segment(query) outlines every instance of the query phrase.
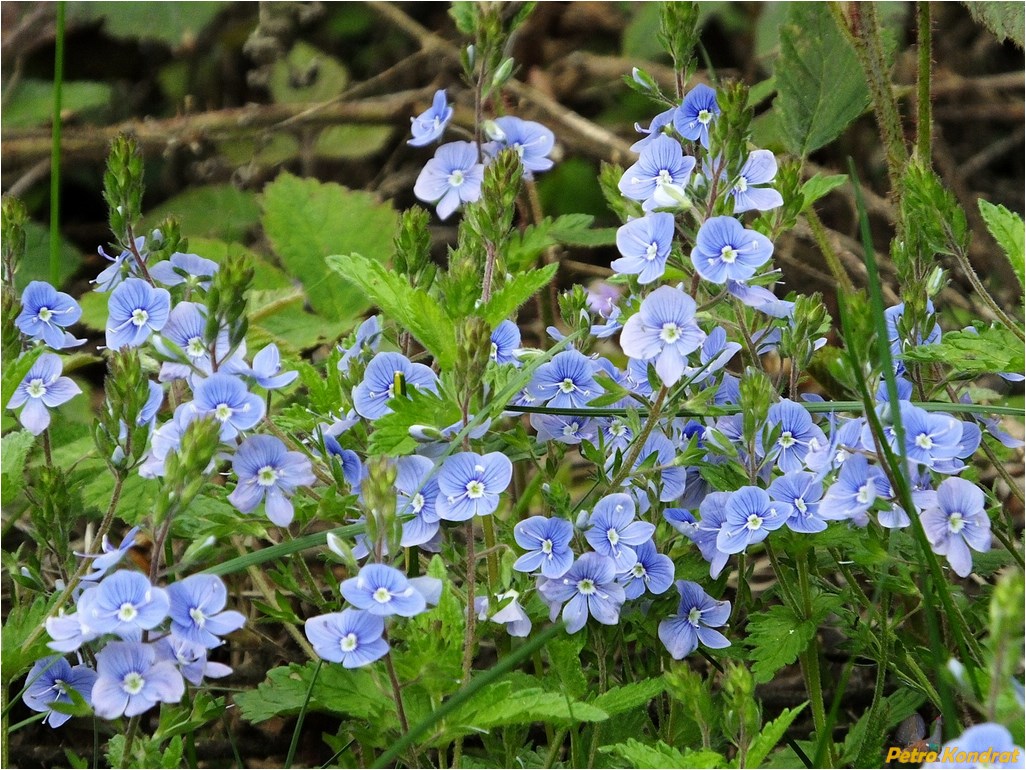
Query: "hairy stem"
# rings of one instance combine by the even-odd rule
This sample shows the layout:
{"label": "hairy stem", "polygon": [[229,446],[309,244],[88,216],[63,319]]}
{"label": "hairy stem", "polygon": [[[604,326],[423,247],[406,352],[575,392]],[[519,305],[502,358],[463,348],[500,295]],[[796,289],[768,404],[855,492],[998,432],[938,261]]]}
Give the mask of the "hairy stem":
{"label": "hairy stem", "polygon": [[932,30],[931,5],[929,1],[920,0],[917,4],[917,34],[918,54],[916,155],[924,167],[930,168],[932,155],[931,141],[932,135],[932,104],[931,100],[932,54]]}

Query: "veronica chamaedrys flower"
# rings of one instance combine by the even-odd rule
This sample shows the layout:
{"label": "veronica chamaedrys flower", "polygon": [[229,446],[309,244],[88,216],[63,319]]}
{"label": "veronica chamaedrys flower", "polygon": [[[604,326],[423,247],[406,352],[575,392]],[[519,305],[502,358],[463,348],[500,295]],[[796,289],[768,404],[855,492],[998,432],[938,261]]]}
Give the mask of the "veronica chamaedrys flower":
{"label": "veronica chamaedrys flower", "polygon": [[[175,305],[159,335],[154,337],[153,343],[158,352],[167,359],[162,361],[158,380],[164,382],[180,379],[187,379],[194,386],[197,379],[211,374],[214,370],[210,347],[205,340],[207,319],[207,308],[199,303],[182,301]],[[245,353],[245,343],[240,344],[237,349],[232,350],[227,329],[222,327],[214,344],[213,356],[217,363],[217,370],[224,374],[238,374],[248,368],[243,357]]]}
{"label": "veronica chamaedrys flower", "polygon": [[696,650],[700,643],[712,649],[720,649],[730,646],[730,641],[715,628],[724,626],[729,618],[731,607],[730,602],[713,600],[697,583],[681,580],[675,583],[682,597],[676,614],[660,622],[658,629],[659,638],[675,660],[680,660]]}
{"label": "veronica chamaedrys flower", "polygon": [[770,150],[759,149],[750,153],[728,195],[734,199],[733,213],[737,214],[752,210],[765,211],[781,206],[784,200],[779,192],[771,188],[759,186],[772,182],[777,172],[777,165],[774,154]]}
{"label": "veronica chamaedrys flower", "polygon": [[357,608],[379,616],[399,615],[405,617],[412,617],[424,611],[427,605],[425,596],[414,587],[403,573],[387,565],[376,563],[369,563],[362,568],[356,577],[350,578],[341,583],[341,590],[343,597]]}
{"label": "veronica chamaedrys flower", "polygon": [[127,570],[119,570],[104,578],[94,589],[82,593],[77,605],[78,612],[91,628],[101,633],[112,633],[126,640],[140,640],[142,631],[153,629],[168,617],[169,599],[165,590],[151,585],[148,579],[140,573]]}
{"label": "veronica chamaedrys flower", "polygon": [[955,573],[962,577],[968,576],[972,570],[972,559],[970,548],[978,552],[988,552],[991,546],[991,525],[985,509],[984,492],[970,481],[953,476],[941,482],[936,491],[935,504],[921,514],[921,521],[934,552],[945,556]]}
{"label": "veronica chamaedrys flower", "polygon": [[165,289],[155,288],[145,281],[137,278],[129,278],[117,286],[111,294],[108,305],[109,313],[106,331],[106,346],[112,349],[124,347],[136,347],[145,343],[151,333],[160,331],[168,320],[171,308],[170,294]]}
{"label": "veronica chamaedrys flower", "polygon": [[642,149],[639,159],[625,171],[618,185],[620,192],[629,199],[643,202],[643,208],[646,212],[659,207],[678,207],[685,195],[685,189],[696,162],[693,157],[684,155],[681,144],[663,133]]}
{"label": "veronica chamaedrys flower", "polygon": [[[750,285],[745,281],[727,278],[726,285],[728,294],[736,298],[746,305],[774,318],[790,318],[793,314],[795,303],[787,300],[781,300],[770,290],[762,286]],[[827,343],[824,337],[821,342],[816,340],[814,350]],[[766,339],[763,344],[769,344]]]}
{"label": "veronica chamaedrys flower", "polygon": [[512,475],[512,463],[504,454],[497,452],[481,455],[470,452],[454,454],[444,462],[438,476],[439,493],[435,504],[438,515],[448,521],[466,521],[477,515],[481,516],[493,513],[498,506],[499,496],[509,485]]}
{"label": "veronica chamaedrys flower", "polygon": [[576,350],[566,350],[558,354],[537,369],[527,389],[531,396],[553,408],[581,408],[604,391],[594,378],[594,369],[591,360]]}
{"label": "veronica chamaedrys flower", "polygon": [[615,582],[616,568],[613,560],[597,553],[589,552],[580,557],[562,578],[545,580],[538,589],[552,609],[551,615],[554,620],[560,604],[564,603],[562,617],[568,633],[575,633],[584,627],[589,615],[604,625],[614,625],[618,622],[620,609],[626,598],[622,586]]}
{"label": "veronica chamaedrys flower", "polygon": [[635,548],[637,559],[636,563],[618,577],[618,582],[623,586],[626,599],[635,599],[647,591],[655,595],[664,593],[674,581],[674,563],[667,555],[658,553],[654,543],[650,540],[646,540]]}
{"label": "veronica chamaedrys flower", "polygon": [[534,413],[530,415],[530,424],[537,434],[538,440],[544,442],[551,441],[571,445],[577,445],[585,441],[594,443],[598,434],[597,422],[591,418],[566,415],[555,415]]}
{"label": "veronica chamaedrys flower", "polygon": [[[957,768],[1024,768],[1024,749],[1016,744],[1009,730],[1002,725],[990,722],[970,726],[958,737],[944,744],[937,751],[937,760],[924,764],[923,768],[950,770]],[[963,753],[965,757],[958,758]]]}
{"label": "veronica chamaedrys flower", "polygon": [[245,385],[238,377],[218,372],[198,382],[194,389],[194,399],[191,403],[193,409],[200,414],[213,416],[221,425],[220,436],[223,441],[231,441],[242,431],[255,427],[264,416],[266,407],[263,399],[249,392]]}
{"label": "veronica chamaedrys flower", "polygon": [[25,288],[21,296],[22,310],[14,321],[18,329],[30,339],[41,340],[49,347],[56,350],[83,344],[85,340],[76,338],[64,329],[77,322],[82,314],[80,306],[70,295],[58,291],[49,283],[38,281],[31,281]]}
{"label": "veronica chamaedrys flower", "polygon": [[663,275],[671,247],[674,233],[674,219],[671,213],[650,213],[643,217],[631,220],[617,230],[616,242],[621,258],[612,261],[611,266],[616,273],[637,275],[639,283],[643,285],[653,282]]}
{"label": "veronica chamaedrys flower", "polygon": [[776,465],[785,473],[791,473],[802,469],[808,453],[828,444],[825,434],[813,421],[808,411],[801,405],[787,398],[770,406],[767,416],[767,426],[779,426],[780,432],[775,444],[767,449],[760,445],[759,449],[764,455],[776,457]]}
{"label": "veronica chamaedrys flower", "polygon": [[105,575],[108,570],[119,563],[125,555],[135,544],[135,538],[139,531],[139,527],[133,527],[125,535],[118,547],[112,546],[106,533],[102,538],[101,551],[95,554],[85,554],[76,552],[77,556],[93,560],[91,565],[92,571],[82,577],[82,581],[96,581]]}
{"label": "veronica chamaedrys flower", "polygon": [[634,359],[654,362],[656,371],[664,385],[671,386],[681,378],[687,362],[687,355],[699,348],[707,337],[694,320],[696,305],[692,298],[679,289],[663,285],[644,299],[638,312],[627,320],[621,335],[621,346],[625,354]]}
{"label": "veronica chamaedrys flower", "polygon": [[399,516],[413,515],[402,523],[402,535],[400,545],[404,547],[419,546],[431,540],[440,529],[440,518],[436,510],[436,501],[439,491],[437,478],[432,476],[435,464],[428,458],[416,455],[398,458],[396,465],[396,511]]}
{"label": "veronica chamaedrys flower", "polygon": [[518,523],[514,528],[514,536],[519,546],[527,551],[513,565],[514,570],[528,573],[538,571],[547,578],[559,578],[568,571],[573,562],[574,555],[570,545],[574,532],[572,523],[564,519],[533,516]]}
{"label": "veronica chamaedrys flower", "polygon": [[486,143],[482,149],[489,157],[495,157],[504,149],[513,149],[519,157],[524,167],[524,178],[528,180],[533,179],[533,173],[546,171],[552,168],[553,162],[548,156],[553,149],[555,138],[553,132],[543,125],[536,122],[524,120],[514,116],[505,116],[497,118],[486,125],[485,131],[493,141]]}
{"label": "veronica chamaedrys flower", "polygon": [[233,671],[229,666],[207,660],[208,651],[206,647],[191,642],[172,633],[157,640],[154,645],[157,661],[166,660],[174,664],[186,681],[196,686],[200,686],[205,678],[220,678],[230,675]]}
{"label": "veronica chamaedrys flower", "polygon": [[[928,412],[903,400],[899,406],[905,437],[905,453],[910,461],[932,468],[952,460],[960,454],[964,423],[948,414],[936,412]],[[863,443],[871,436],[868,427],[863,432]],[[891,447],[897,451],[895,436]]]}
{"label": "veronica chamaedrys flower", "polygon": [[889,482],[882,469],[874,465],[870,465],[866,457],[860,454],[855,454],[844,460],[836,479],[827,491],[820,504],[819,516],[827,521],[850,519],[858,526],[865,526],[868,522],[867,512],[878,498],[886,499],[892,497],[893,493]]}
{"label": "veronica chamaedrys flower", "polygon": [[337,365],[339,370],[345,374],[348,374],[353,358],[358,358],[367,353],[376,352],[380,344],[382,332],[379,316],[375,315],[362,322],[356,333],[353,345],[348,349],[339,347],[342,356]]}
{"label": "veronica chamaedrys flower", "polygon": [[699,141],[704,148],[709,149],[709,126],[721,112],[717,103],[715,90],[704,84],[698,84],[686,95],[681,105],[676,109],[673,120],[675,128],[684,138],[694,141]]}
{"label": "veronica chamaedrys flower", "polygon": [[717,536],[716,548],[730,554],[743,552],[751,544],[760,542],[766,538],[770,532],[783,526],[793,510],[790,504],[772,500],[765,490],[752,486],[746,486],[732,492],[725,505],[724,522]]}
{"label": "veronica chamaedrys flower", "polygon": [[397,395],[395,391],[397,379],[400,375],[404,379],[406,386],[437,392],[438,379],[428,366],[413,363],[403,355],[393,352],[382,352],[375,355],[367,367],[363,381],[353,389],[353,404],[357,413],[368,419],[376,419],[393,411],[386,405],[389,400]]}
{"label": "veronica chamaedrys flower", "polygon": [[219,646],[223,641],[219,638],[243,627],[246,618],[238,611],[224,610],[227,599],[227,592],[223,581],[215,575],[196,574],[171,584],[167,589],[172,633],[194,644],[210,649]]}
{"label": "veronica chamaedrys flower", "polygon": [[55,655],[44,658],[36,662],[31,669],[26,680],[26,688],[22,699],[26,706],[34,711],[47,713],[42,720],[53,728],[61,727],[72,716],[52,709],[54,703],[72,704],[73,700],[69,692],[74,691],[88,702],[97,676],[93,670],[84,665],[71,666],[64,657]]}
{"label": "veronica chamaedrys flower", "polygon": [[50,424],[50,416],[49,409],[63,404],[82,391],[69,377],[61,376],[63,364],[59,356],[51,353],[44,353],[37,360],[15,390],[5,408],[12,409],[23,407],[19,417],[21,424],[34,435],[42,433]]}
{"label": "veronica chamaedrys flower", "polygon": [[490,359],[499,364],[511,363],[517,367],[521,365],[514,352],[521,347],[521,333],[519,327],[513,322],[509,320],[503,320],[490,335]]}
{"label": "veronica chamaedrys flower", "polygon": [[[99,292],[107,292],[119,285],[126,277],[139,277],[142,271],[134,254],[129,250],[124,250],[116,257],[108,255],[101,246],[97,248],[98,254],[112,263],[102,270],[91,283],[96,284],[94,291]],[[134,242],[135,248],[145,263],[148,256],[146,249],[146,236],[137,236]],[[152,233],[155,241],[159,242],[163,240],[162,236],[157,230]]]}
{"label": "veronica chamaedrys flower", "polygon": [[114,719],[121,716],[134,716],[145,712],[158,702],[178,703],[184,695],[184,679],[174,664],[168,660],[157,660],[157,654],[153,645],[136,642],[110,642],[97,655],[97,678],[92,690],[92,705],[97,716],[106,719]]}
{"label": "veronica chamaedrys flower", "polygon": [[767,490],[771,499],[792,505],[793,513],[785,522],[786,526],[793,531],[805,533],[814,533],[826,530],[827,524],[819,515],[820,501],[823,495],[822,483],[814,474],[807,471],[794,471],[774,479]]}
{"label": "veronica chamaedrys flower", "polygon": [[637,554],[632,546],[638,546],[651,539],[656,526],[648,522],[635,520],[636,507],[634,501],[629,495],[622,493],[614,493],[603,498],[596,504],[588,522],[588,528],[585,533],[585,538],[596,552],[611,559],[614,563],[617,572],[622,573],[634,566],[637,561]]}
{"label": "veronica chamaedrys flower", "polygon": [[454,142],[440,146],[433,157],[419,174],[414,187],[414,194],[420,200],[427,203],[437,203],[436,210],[440,219],[445,220],[463,203],[475,202],[480,197],[484,166],[478,162],[476,146],[470,142]]}
{"label": "veronica chamaedrys flower", "polygon": [[407,141],[409,145],[417,147],[425,146],[437,140],[443,133],[454,113],[453,107],[448,103],[445,89],[439,89],[434,94],[431,107],[427,110],[411,120],[411,131],[413,138]]}
{"label": "veronica chamaedrys flower", "polygon": [[640,124],[636,122],[634,127],[637,132],[646,135],[634,143],[630,148],[633,152],[639,153],[659,136],[664,134],[667,127],[672,127],[676,108],[671,108],[656,115],[652,120],[648,128],[642,128]]}
{"label": "veronica chamaedrys flower", "polygon": [[[646,440],[635,461],[628,483],[641,481],[650,494],[663,502],[670,502],[680,497],[685,491],[687,472],[685,468],[672,465],[678,453],[677,447],[660,431],[654,429]],[[659,470],[656,475],[649,471],[642,475],[642,466],[651,463]],[[647,511],[647,496],[641,495],[642,512]],[[654,463],[650,458],[655,454]]]}
{"label": "veronica chamaedrys flower", "polygon": [[381,616],[349,608],[340,612],[321,615],[308,619],[305,623],[304,632],[318,656],[325,660],[341,663],[344,668],[358,668],[377,661],[388,653],[389,645],[382,637],[384,630],[384,620]]}
{"label": "veronica chamaedrys flower", "polygon": [[190,288],[200,287],[208,290],[212,278],[220,266],[215,262],[190,253],[175,252],[167,260],[159,262],[149,268],[149,275],[155,281],[167,286],[174,286],[185,284]]}
{"label": "veronica chamaedrys flower", "polygon": [[703,557],[710,565],[710,577],[714,579],[718,578],[731,555],[717,547],[717,540],[726,518],[726,505],[730,498],[730,492],[712,492],[703,499],[699,507],[700,518],[696,520],[689,512],[679,509],[665,509],[664,516],[672,526],[694,542]]}
{"label": "veronica chamaedrys flower", "polygon": [[499,603],[506,602],[498,611],[489,618],[488,614],[489,606],[488,598],[484,596],[475,597],[475,607],[480,621],[488,620],[505,625],[507,633],[512,637],[523,638],[529,636],[533,623],[519,602],[519,594],[515,589],[495,595]]}
{"label": "veronica chamaedrys flower", "polygon": [[281,372],[282,367],[279,351],[275,343],[270,343],[259,351],[254,357],[252,366],[242,373],[252,379],[259,385],[268,390],[283,388],[292,383],[300,375],[296,370]]}
{"label": "veronica chamaedrys flower", "polygon": [[278,526],[288,526],[293,519],[294,509],[290,498],[298,486],[310,486],[315,480],[310,461],[302,452],[289,451],[281,440],[273,436],[255,435],[243,441],[233,459],[233,468],[239,480],[234,490],[227,498],[242,513],[251,513],[263,500],[268,518]]}
{"label": "veronica chamaedrys flower", "polygon": [[743,281],[753,277],[756,271],[769,260],[773,252],[773,244],[765,235],[746,228],[734,217],[718,216],[707,219],[699,228],[691,258],[696,270],[701,277],[713,283],[724,284],[728,279]]}

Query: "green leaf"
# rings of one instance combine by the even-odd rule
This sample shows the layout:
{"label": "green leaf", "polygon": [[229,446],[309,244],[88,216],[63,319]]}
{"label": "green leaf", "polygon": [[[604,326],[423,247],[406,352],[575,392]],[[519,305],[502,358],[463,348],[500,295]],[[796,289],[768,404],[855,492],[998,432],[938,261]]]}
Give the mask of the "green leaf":
{"label": "green leaf", "polygon": [[344,124],[325,128],[320,132],[314,146],[314,152],[321,157],[352,160],[370,157],[384,149],[392,138],[395,128],[390,125],[364,125]]}
{"label": "green leaf", "polygon": [[[996,205],[979,198],[978,205],[981,214],[991,235],[1001,247],[1012,265],[1021,287],[1025,285],[1024,280],[1024,251],[1026,251],[1026,232],[1022,218],[1002,205]],[[1021,16],[1022,6],[1017,3]]]}
{"label": "green leaf", "polygon": [[475,732],[505,725],[528,724],[541,721],[569,723],[596,722],[608,719],[607,713],[591,704],[571,701],[565,693],[549,692],[539,687],[515,687],[513,682],[506,679],[488,687],[459,709],[449,720],[449,730],[458,733]]}
{"label": "green leaf", "polygon": [[157,226],[162,219],[173,214],[180,222],[182,233],[190,238],[190,250],[206,258],[222,261],[217,257],[199,251],[192,238],[197,237],[222,240],[227,242],[242,241],[259,223],[260,209],[256,196],[253,192],[241,190],[230,184],[215,184],[190,188],[150,210],[142,220],[144,227],[148,230]]}
{"label": "green leaf", "polygon": [[369,193],[352,191],[333,183],[322,183],[314,179],[302,179],[285,173],[265,187],[262,197],[263,215],[262,222],[267,235],[287,272],[304,285],[311,306],[316,313],[332,321],[354,320],[369,305],[364,288],[327,268],[324,259],[331,254],[358,252],[370,261],[385,262],[393,253],[392,240],[398,218],[390,206],[377,202]]}
{"label": "green leaf", "polygon": [[1020,2],[1015,2],[988,0],[984,1],[979,0],[972,2],[963,2],[975,21],[984,25],[1002,42],[1009,38],[1022,50],[1024,46],[1024,25],[1026,21],[1024,14],[1024,5]]}
{"label": "green leaf", "polygon": [[[9,92],[4,94],[5,101],[2,116],[2,124],[5,129],[28,128],[48,123],[52,119],[53,109],[53,82],[34,79],[22,79]],[[106,83],[87,81],[65,81],[62,86],[62,110],[75,113],[99,110],[109,105],[113,88]]]}
{"label": "green leaf", "polygon": [[828,7],[821,3],[795,3],[790,5],[787,20],[780,33],[780,54],[775,63],[774,72],[778,94],[774,102],[775,112],[779,114],[785,142],[790,151],[803,157],[834,140],[868,105],[868,92],[862,70],[851,47],[838,30]]}
{"label": "green leaf", "polygon": [[509,279],[490,299],[480,310],[482,316],[493,329],[513,314],[523,304],[552,280],[558,269],[558,264],[552,263],[539,270],[518,274]]}
{"label": "green leaf", "polygon": [[590,703],[605,712],[610,716],[615,716],[648,703],[663,692],[667,684],[661,679],[647,679],[612,688],[594,698]]}
{"label": "green leaf", "polygon": [[451,425],[460,418],[460,411],[457,405],[430,391],[424,391],[410,387],[406,398],[400,396],[389,400],[389,405],[394,411],[375,421],[367,452],[372,455],[379,454],[394,456],[409,453],[417,446],[417,442],[411,437],[409,430],[414,425],[424,425],[440,429]]}
{"label": "green leaf", "polygon": [[719,768],[725,765],[724,757],[718,753],[710,750],[693,751],[689,750],[682,751],[667,744],[660,740],[652,744],[645,744],[631,737],[625,742],[599,748],[601,752],[614,755],[626,761],[629,767],[638,768]]}
{"label": "green leaf", "polygon": [[527,227],[521,232],[512,235],[505,254],[508,269],[515,272],[527,270],[533,267],[539,255],[547,248],[559,244],[586,246],[601,246],[615,243],[616,228],[591,229],[594,217],[587,214],[567,214],[554,219],[547,217],[538,223]]}
{"label": "green leaf", "polygon": [[825,175],[817,173],[803,184],[801,188],[803,199],[802,211],[806,210],[821,198],[833,190],[845,184],[848,179],[846,174]]}
{"label": "green leaf", "polygon": [[585,640],[583,635],[566,635],[554,638],[546,647],[552,666],[559,680],[561,688],[573,699],[582,698],[588,691],[588,681],[582,670],[581,655]]}
{"label": "green leaf", "polygon": [[454,365],[456,357],[456,336],[455,325],[435,299],[425,292],[410,286],[406,279],[390,271],[382,264],[357,253],[346,255],[332,255],[327,258],[327,265],[337,273],[345,276],[388,317],[398,322],[416,338],[435,358],[442,369],[447,369]]}
{"label": "green leaf", "polygon": [[2,671],[3,687],[8,687],[12,681],[37,661],[51,652],[47,647],[45,635],[39,638],[30,646],[26,647],[25,642],[44,622],[49,613],[48,601],[40,595],[30,604],[26,602],[12,604],[9,613],[0,630],[0,667]]}
{"label": "green leaf", "polygon": [[4,435],[0,441],[0,462],[2,466],[0,492],[0,502],[6,505],[13,501],[25,486],[24,467],[28,454],[35,442],[36,437],[27,430],[21,430]]}
{"label": "green leaf", "polygon": [[300,40],[292,48],[286,57],[275,62],[272,69],[268,86],[275,103],[305,103],[326,101],[342,93],[349,83],[349,72],[339,61],[320,50]]}
{"label": "green leaf", "polygon": [[765,724],[759,734],[750,744],[746,758],[746,764],[750,767],[759,767],[770,752],[780,741],[795,718],[800,714],[807,704],[803,704],[793,709],[785,708],[777,718]]}
{"label": "green leaf", "polygon": [[42,354],[48,350],[45,346],[38,345],[25,352],[11,364],[5,367],[3,374],[0,378],[0,396],[4,405],[8,404],[16,389]]}
{"label": "green leaf", "polygon": [[926,363],[938,362],[951,366],[955,371],[969,375],[999,372],[1020,372],[1026,370],[1026,357],[1021,343],[1013,332],[1003,327],[994,326],[981,329],[976,332],[963,330],[946,333],[938,344],[913,347],[905,350],[902,357],[907,361]]}
{"label": "green leaf", "polygon": [[69,16],[81,20],[104,19],[104,31],[110,36],[124,40],[155,39],[174,47],[196,37],[227,3],[221,2],[181,2],[152,2],[126,4],[119,2],[71,3],[68,10]]}
{"label": "green leaf", "polygon": [[782,605],[775,605],[749,619],[747,645],[751,648],[753,661],[752,670],[754,681],[758,684],[770,681],[774,673],[785,666],[793,663],[808,646],[816,631],[816,624],[808,620],[801,620],[789,607]]}

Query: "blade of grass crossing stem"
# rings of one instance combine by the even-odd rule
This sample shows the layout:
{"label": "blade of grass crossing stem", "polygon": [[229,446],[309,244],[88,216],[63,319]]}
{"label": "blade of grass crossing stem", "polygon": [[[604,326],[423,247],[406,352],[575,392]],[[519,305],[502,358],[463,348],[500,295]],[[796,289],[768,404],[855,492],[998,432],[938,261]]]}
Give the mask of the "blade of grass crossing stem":
{"label": "blade of grass crossing stem", "polygon": [[562,623],[558,623],[544,630],[524,645],[504,658],[500,662],[483,674],[474,678],[437,709],[408,731],[387,751],[374,762],[373,768],[386,768],[404,751],[438,722],[471,698],[478,692],[530,657],[541,648],[562,629]]}
{"label": "blade of grass crossing stem", "polygon": [[285,763],[285,768],[291,768],[294,759],[305,718],[314,687],[318,677],[320,669],[323,664],[323,660],[319,660],[313,674],[303,704],[299,713],[297,719],[288,751]]}
{"label": "blade of grass crossing stem", "polygon": [[56,12],[56,27],[53,98],[50,182],[50,207],[49,268],[50,282],[55,288],[60,289],[60,252],[59,213],[60,182],[62,87],[64,63],[65,15],[65,0],[58,0]]}
{"label": "blade of grass crossing stem", "polygon": [[250,567],[312,548],[326,544],[327,533],[342,537],[353,537],[365,532],[364,524],[353,524],[322,532],[306,535],[249,553],[212,566],[202,571],[203,574],[222,576],[244,571]]}

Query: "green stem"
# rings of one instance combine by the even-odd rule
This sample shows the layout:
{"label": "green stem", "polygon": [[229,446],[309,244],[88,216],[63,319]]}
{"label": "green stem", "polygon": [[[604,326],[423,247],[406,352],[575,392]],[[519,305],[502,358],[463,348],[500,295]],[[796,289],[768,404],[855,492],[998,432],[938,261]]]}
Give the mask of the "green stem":
{"label": "green stem", "polygon": [[1021,326],[1003,311],[979,278],[969,260],[968,256],[962,248],[955,245],[954,239],[949,239],[949,245],[953,246],[951,250],[956,261],[977,294],[1003,325],[1010,330],[1022,341],[1026,342],[1026,334]]}
{"label": "green stem", "polygon": [[482,517],[484,540],[486,547],[487,570],[488,580],[488,594],[489,600],[499,587],[499,575],[498,550],[496,547],[496,539],[493,516],[490,515]]}
{"label": "green stem", "polygon": [[811,207],[804,213],[814,239],[822,254],[831,273],[840,286],[849,294],[855,291],[854,285],[826,233],[826,229],[815,210]]}
{"label": "green stem", "polygon": [[567,730],[564,728],[557,733],[554,739],[550,742],[550,746],[543,765],[544,768],[552,768],[564,741],[566,736]]}
{"label": "green stem", "polygon": [[391,651],[386,654],[386,666],[389,676],[396,708],[397,716],[404,734],[409,731],[409,726],[403,702],[400,683],[397,676]]}
{"label": "green stem", "polygon": [[[801,656],[801,665],[805,677],[806,687],[811,703],[814,723],[819,740],[825,740],[827,759],[830,767],[835,764],[832,739],[827,736],[827,719],[820,670],[820,653],[818,636],[814,633],[808,646]],[[807,556],[801,555],[795,559],[803,613],[806,619],[813,620],[812,597]]]}
{"label": "green stem", "polygon": [[611,489],[618,489],[622,483],[630,474],[639,457],[641,451],[659,418],[663,403],[668,393],[668,387],[663,385],[658,392],[647,419],[638,436],[634,441],[628,453],[624,458],[620,469],[610,484]]}
{"label": "green stem", "polygon": [[931,164],[932,154],[931,146],[932,124],[931,82],[932,70],[932,39],[931,2],[920,0],[917,4],[918,77],[917,82],[917,121],[916,154],[923,166],[929,168]]}
{"label": "green stem", "polygon": [[286,768],[291,768],[293,763],[309,704],[323,661],[318,660],[310,681],[303,704],[297,718],[284,766]]}
{"label": "green stem", "polygon": [[60,289],[60,213],[59,209],[62,112],[62,95],[65,41],[65,0],[59,0],[57,8],[54,69],[50,183],[50,203],[49,272],[51,285]]}
{"label": "green stem", "polygon": [[122,757],[123,767],[131,767],[131,753],[136,735],[138,731],[140,716],[137,715],[130,718],[126,734],[126,738],[124,750]]}
{"label": "green stem", "polygon": [[9,758],[9,737],[11,732],[8,709],[9,691],[6,681],[0,688],[0,727],[0,767],[10,767]]}

